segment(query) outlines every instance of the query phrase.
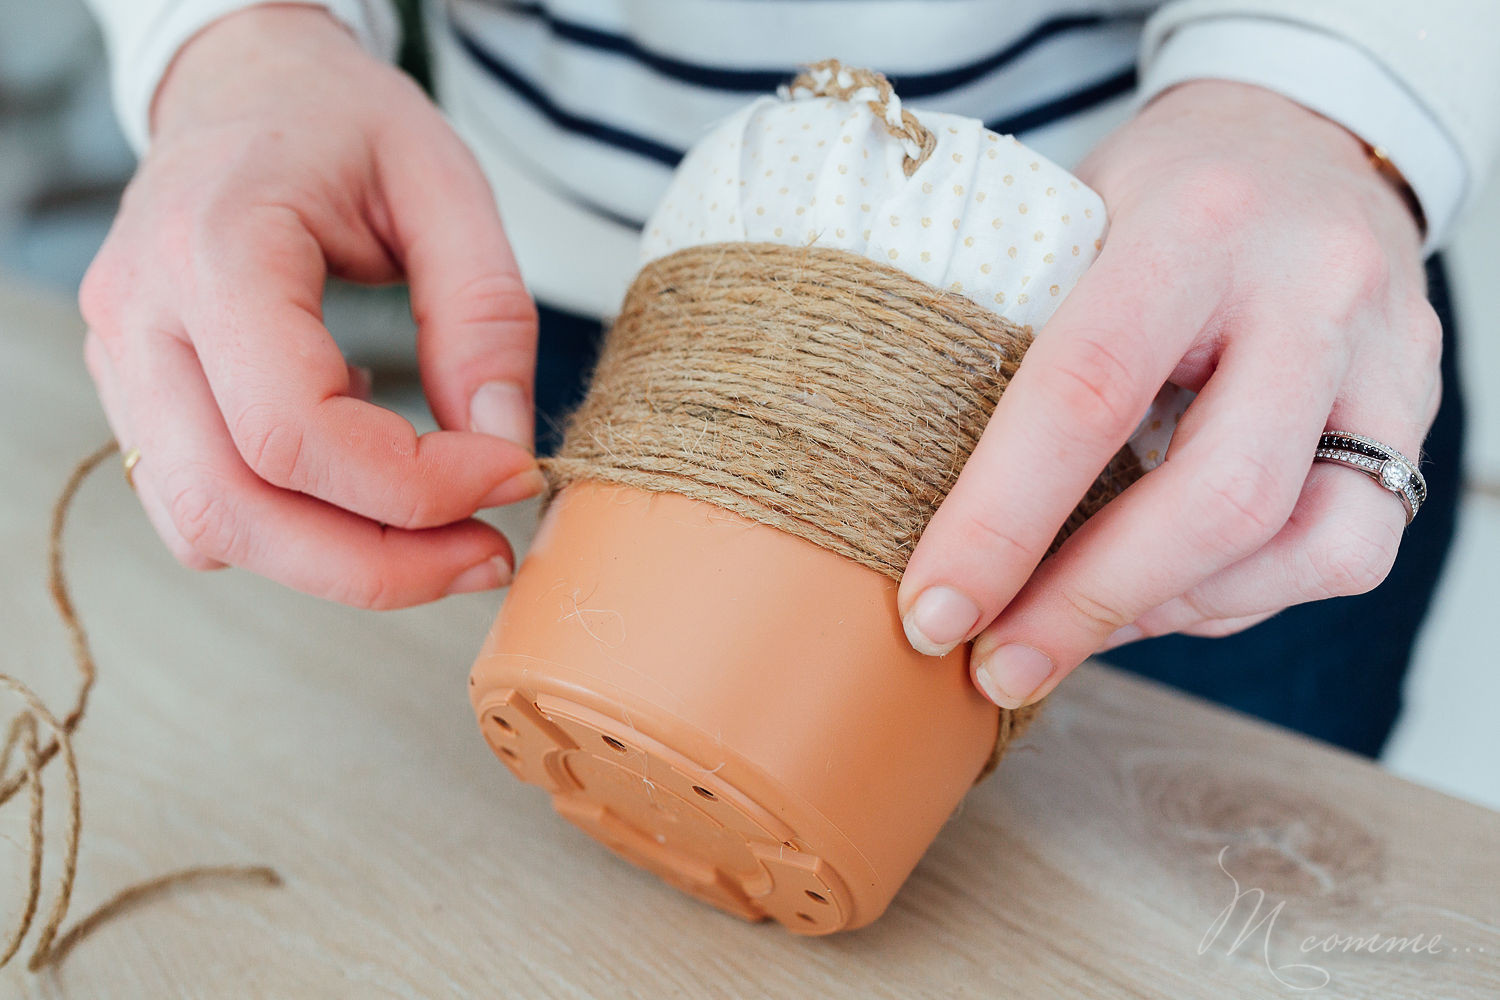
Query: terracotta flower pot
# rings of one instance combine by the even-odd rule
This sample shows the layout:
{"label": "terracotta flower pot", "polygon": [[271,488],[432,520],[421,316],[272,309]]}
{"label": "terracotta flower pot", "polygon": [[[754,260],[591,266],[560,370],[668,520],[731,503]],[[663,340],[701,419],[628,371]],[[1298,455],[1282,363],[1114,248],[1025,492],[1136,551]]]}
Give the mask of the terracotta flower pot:
{"label": "terracotta flower pot", "polygon": [[687,497],[589,481],[574,484],[554,499],[472,672],[469,692],[486,740],[514,774],[549,791],[559,812],[626,858],[727,912],[749,919],[774,918],[796,933],[818,934],[864,926],[882,913],[992,754],[999,715],[969,684],[966,646],[938,660],[914,653],[901,633],[894,584],[888,577],[791,535]]}

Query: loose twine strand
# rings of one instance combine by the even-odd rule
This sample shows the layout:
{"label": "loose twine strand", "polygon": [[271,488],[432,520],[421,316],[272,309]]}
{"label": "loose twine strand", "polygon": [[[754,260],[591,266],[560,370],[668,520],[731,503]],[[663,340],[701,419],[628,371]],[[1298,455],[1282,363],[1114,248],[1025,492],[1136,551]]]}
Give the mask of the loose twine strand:
{"label": "loose twine strand", "polygon": [[785,93],[787,97],[828,97],[850,101],[865,101],[874,113],[881,117],[889,134],[901,141],[906,154],[903,163],[904,175],[910,177],[930,157],[936,146],[936,137],[908,110],[904,109],[890,82],[882,73],[861,68],[844,66],[838,59],[828,59],[810,65],[787,86]]}
{"label": "loose twine strand", "polygon": [[[15,694],[24,705],[22,712],[11,719],[0,755],[0,808],[25,787],[29,801],[27,887],[19,918],[0,951],[0,968],[4,968],[20,949],[41,908],[45,841],[43,771],[56,756],[62,759],[66,789],[63,854],[50,908],[42,924],[26,968],[34,972],[59,963],[83,938],[106,920],[179,886],[198,882],[245,881],[274,886],[282,884],[279,874],[265,866],[194,866],[163,875],[122,889],[58,937],[69,906],[76,877],[82,819],[80,781],[71,739],[84,716],[97,671],[88,637],[71,598],[64,568],[63,536],[69,510],[82,483],[95,468],[119,450],[112,440],[75,465],[52,510],[48,542],[48,590],[69,642],[80,680],[70,712],[59,720],[27,685],[11,675],[0,673],[0,687]],[[9,764],[19,748],[21,765],[12,774]],[[39,744],[39,729],[51,733],[45,745]]]}
{"label": "loose twine strand", "polygon": [[[811,542],[899,581],[921,533],[956,480],[1032,339],[1032,332],[955,293],[943,292],[896,269],[844,250],[756,243],[722,243],[684,249],[646,265],[635,280],[603,347],[586,399],[569,421],[561,450],[542,463],[554,495],[574,481],[599,480],[701,500]],[[1051,550],[1142,473],[1129,447],[1120,450],[1058,532]],[[993,764],[1037,709],[1002,710]],[[1015,470],[1017,478],[1046,476],[1046,468]]]}

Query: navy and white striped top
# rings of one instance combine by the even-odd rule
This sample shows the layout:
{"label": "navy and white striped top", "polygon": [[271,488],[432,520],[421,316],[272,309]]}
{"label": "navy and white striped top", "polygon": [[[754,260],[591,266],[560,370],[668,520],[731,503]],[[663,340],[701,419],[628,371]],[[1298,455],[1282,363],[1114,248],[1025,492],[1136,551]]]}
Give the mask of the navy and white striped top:
{"label": "navy and white striped top", "polygon": [[[1500,29],[1500,4],[1455,0],[996,0],[419,0],[435,52],[440,99],[490,174],[525,275],[541,300],[603,315],[614,308],[635,268],[635,231],[663,190],[672,165],[710,124],[792,76],[799,66],[829,57],[880,70],[896,81],[907,104],[974,117],[1069,167],[1127,113],[1133,88],[1142,97],[1203,77],[1230,80],[1278,91],[1382,149],[1413,189],[1428,221],[1428,249],[1438,246],[1487,177],[1500,149],[1500,61],[1492,57]],[[125,135],[139,151],[149,143],[149,111],[159,82],[179,49],[224,14],[262,0],[85,0],[99,15],[111,56],[114,98]],[[374,55],[390,58],[400,36],[392,0],[299,0],[326,8]]]}
{"label": "navy and white striped top", "polygon": [[1152,3],[957,0],[541,0],[453,0],[428,21],[437,61],[438,95],[490,174],[525,279],[540,301],[601,316],[615,308],[636,269],[636,233],[659,199],[677,162],[709,125],[794,76],[802,64],[831,56],[886,72],[908,105],[976,117],[998,132],[1014,134],[1061,163],[1073,162],[1123,115],[1136,83],[1135,62],[1141,27]]}

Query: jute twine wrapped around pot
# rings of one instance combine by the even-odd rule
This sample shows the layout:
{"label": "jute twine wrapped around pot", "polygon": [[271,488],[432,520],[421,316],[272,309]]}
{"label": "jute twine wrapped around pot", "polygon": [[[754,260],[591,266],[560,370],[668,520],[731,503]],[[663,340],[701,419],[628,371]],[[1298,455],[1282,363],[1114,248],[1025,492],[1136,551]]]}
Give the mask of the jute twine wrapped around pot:
{"label": "jute twine wrapped around pot", "polygon": [[[598,480],[702,500],[811,542],[898,580],[927,522],[950,490],[1032,339],[1032,333],[968,300],[847,251],[757,243],[728,243],[688,248],[651,263],[640,272],[606,341],[586,399],[570,420],[560,453],[543,463],[555,494],[574,481]],[[1066,522],[1053,547],[1141,474],[1135,455],[1126,447],[1118,453]],[[996,758],[1029,720],[1035,707],[1003,712]]]}
{"label": "jute twine wrapped around pot", "polygon": [[[1033,331],[960,293],[960,282],[945,291],[860,252],[820,245],[815,230],[803,246],[772,242],[704,242],[658,256],[639,272],[607,337],[586,400],[569,421],[559,454],[543,463],[554,494],[575,481],[597,480],[701,500],[801,538],[898,581],[923,530],[954,483],[1032,340]],[[885,76],[828,60],[811,67],[782,92],[784,100],[828,99],[847,109],[867,108],[878,129],[897,145],[905,182],[931,193],[936,187],[923,169],[939,145],[937,137],[897,97]],[[1052,548],[1143,473],[1135,450],[1122,447],[1064,524]],[[760,156],[732,132],[713,181],[733,189],[733,164]],[[993,764],[1036,712],[1034,706],[1002,713]],[[793,183],[810,165],[793,154],[779,179],[766,156],[754,164],[766,187]],[[859,190],[870,182],[843,165],[831,176]],[[766,136],[764,153],[788,140],[768,124],[753,134]],[[817,142],[813,149],[856,149],[847,131],[838,143]],[[996,137],[985,134],[983,163],[996,163]],[[1031,175],[1040,169],[1039,158],[1017,146]],[[846,129],[853,120],[838,109],[831,119]],[[1057,170],[1057,187],[1080,187]],[[935,166],[964,159],[956,149]],[[792,136],[815,127],[803,120]],[[945,132],[963,138],[955,122]]]}

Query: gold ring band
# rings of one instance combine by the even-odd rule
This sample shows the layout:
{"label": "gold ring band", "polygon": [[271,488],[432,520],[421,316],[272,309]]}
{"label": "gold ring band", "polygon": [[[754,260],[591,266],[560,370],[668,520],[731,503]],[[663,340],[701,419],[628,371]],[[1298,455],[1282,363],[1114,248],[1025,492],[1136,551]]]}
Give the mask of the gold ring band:
{"label": "gold ring band", "polygon": [[143,455],[139,448],[130,448],[123,456],[122,461],[124,478],[128,486],[134,491],[135,485],[133,479],[133,471]]}

